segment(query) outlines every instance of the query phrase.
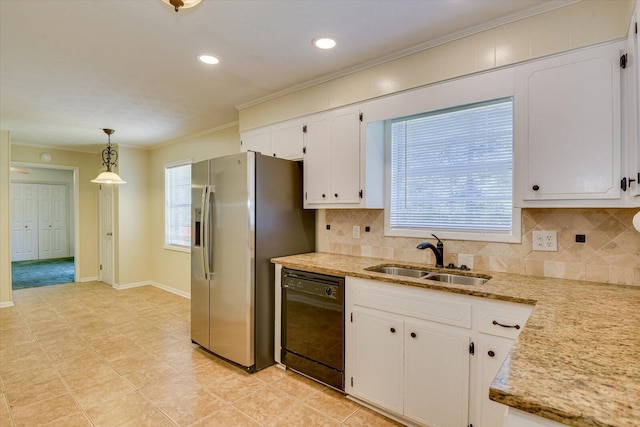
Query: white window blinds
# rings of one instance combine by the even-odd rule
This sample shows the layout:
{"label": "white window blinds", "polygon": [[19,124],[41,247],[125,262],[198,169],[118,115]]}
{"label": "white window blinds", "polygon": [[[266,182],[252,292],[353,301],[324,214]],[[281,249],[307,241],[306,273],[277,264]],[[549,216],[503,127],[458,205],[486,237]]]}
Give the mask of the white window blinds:
{"label": "white window blinds", "polygon": [[391,121],[391,200],[390,226],[394,229],[420,229],[477,232],[512,232],[513,101],[512,97],[453,108],[395,120]]}
{"label": "white window blinds", "polygon": [[191,226],[190,222],[191,196],[191,164],[182,164],[180,165],[170,166],[165,168],[165,245],[180,246],[190,247]]}

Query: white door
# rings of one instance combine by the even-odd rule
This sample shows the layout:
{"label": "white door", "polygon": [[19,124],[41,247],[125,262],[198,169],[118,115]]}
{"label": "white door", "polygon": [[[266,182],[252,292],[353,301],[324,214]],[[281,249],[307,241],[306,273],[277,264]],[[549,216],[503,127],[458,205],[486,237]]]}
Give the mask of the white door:
{"label": "white door", "polygon": [[103,282],[110,284],[114,284],[113,277],[113,187],[110,185],[100,185],[99,196],[99,226],[100,234],[99,238],[100,242],[100,266],[99,279]]}
{"label": "white door", "polygon": [[469,349],[470,339],[468,330],[435,323],[416,320],[405,322],[405,400],[404,415],[423,424],[444,427],[468,426],[469,368]]}
{"label": "white door", "polygon": [[53,184],[51,185],[38,185],[39,191],[39,233],[38,237],[39,241],[39,259],[63,258],[69,256],[67,205],[68,207],[66,185],[62,184]]}
{"label": "white door", "polygon": [[369,402],[399,414],[403,413],[403,319],[383,312],[352,310],[353,321],[349,324],[353,329],[351,342],[347,342],[347,350],[351,352],[349,359],[353,365],[348,368],[350,376],[347,381],[352,381],[351,394]]}
{"label": "white door", "polygon": [[38,259],[38,202],[37,185],[21,183],[11,183],[11,219],[12,235],[11,233],[12,254],[11,261],[17,261],[34,260]]}

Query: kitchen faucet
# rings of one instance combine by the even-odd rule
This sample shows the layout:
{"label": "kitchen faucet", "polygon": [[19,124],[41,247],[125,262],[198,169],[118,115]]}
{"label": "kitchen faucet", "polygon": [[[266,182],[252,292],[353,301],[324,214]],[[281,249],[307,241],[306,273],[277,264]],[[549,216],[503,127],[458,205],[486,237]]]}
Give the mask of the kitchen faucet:
{"label": "kitchen faucet", "polygon": [[442,241],[434,234],[431,235],[438,241],[437,246],[435,246],[431,243],[426,241],[421,243],[417,245],[417,249],[422,249],[430,248],[434,253],[436,257],[436,261],[435,268],[444,268],[443,260],[444,246]]}

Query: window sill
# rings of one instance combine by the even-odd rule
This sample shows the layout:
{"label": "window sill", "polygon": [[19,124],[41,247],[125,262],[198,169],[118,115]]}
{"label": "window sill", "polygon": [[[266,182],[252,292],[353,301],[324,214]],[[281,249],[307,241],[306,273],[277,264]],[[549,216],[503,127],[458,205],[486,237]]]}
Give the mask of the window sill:
{"label": "window sill", "polygon": [[178,252],[187,253],[191,253],[191,247],[172,245],[166,245],[165,243],[164,248],[166,250],[168,250]]}

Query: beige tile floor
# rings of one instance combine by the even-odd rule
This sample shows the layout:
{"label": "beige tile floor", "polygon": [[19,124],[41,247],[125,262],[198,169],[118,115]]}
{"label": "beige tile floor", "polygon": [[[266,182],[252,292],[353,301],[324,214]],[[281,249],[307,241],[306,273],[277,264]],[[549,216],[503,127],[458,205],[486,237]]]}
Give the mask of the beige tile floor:
{"label": "beige tile floor", "polygon": [[150,286],[118,291],[100,282],[88,282],[19,290],[14,292],[14,307],[0,309],[0,426],[65,426],[154,426],[389,426],[398,424],[351,401],[334,391],[299,375],[273,366],[250,375],[204,351],[190,342],[190,307],[189,300]]}

